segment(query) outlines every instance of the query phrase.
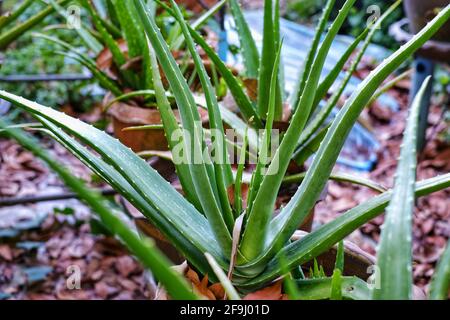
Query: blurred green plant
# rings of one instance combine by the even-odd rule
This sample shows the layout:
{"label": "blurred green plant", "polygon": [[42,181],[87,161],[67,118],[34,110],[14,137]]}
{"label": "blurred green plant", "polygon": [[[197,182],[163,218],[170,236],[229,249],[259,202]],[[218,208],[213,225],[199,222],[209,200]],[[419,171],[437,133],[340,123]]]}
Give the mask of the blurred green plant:
{"label": "blurred green plant", "polygon": [[[341,30],[341,33],[357,37],[366,27],[372,16],[378,13],[383,14],[392,5],[392,1],[382,0],[362,0],[357,3],[355,7],[351,10],[348,20],[344,24]],[[291,20],[305,22],[314,21],[318,19],[318,14],[326,1],[324,0],[295,0],[288,2],[288,9],[286,13],[286,17]],[[389,34],[389,28],[391,24],[401,19],[404,15],[402,7],[398,7],[386,20],[380,31],[373,38],[372,42],[393,50],[397,49],[400,45]],[[334,11],[330,20],[331,22],[336,16],[338,12]]]}
{"label": "blurred green plant", "polygon": [[[115,96],[115,101],[135,99],[136,105],[143,107],[154,107],[154,93],[151,74],[151,68],[142,26],[137,13],[132,3],[127,1],[114,1],[73,0],[84,10],[82,16],[91,21],[83,24],[76,30],[80,36],[81,43],[79,47],[57,35],[45,33],[35,35],[56,46],[54,52],[55,53],[76,61],[88,68],[100,85]],[[160,9],[156,2],[150,1],[145,4],[155,18],[162,33],[169,44],[172,51],[177,52],[184,48],[184,38],[179,27],[174,18],[164,12],[159,13]],[[210,18],[227,2],[223,0],[192,22],[192,27],[198,29],[207,23]],[[49,1],[62,18],[66,15],[66,7],[58,5],[54,0]],[[191,72],[188,59],[181,58],[180,61],[186,74]],[[187,11],[183,11],[183,17],[191,17]]]}
{"label": "blurred green plant", "polygon": [[[9,44],[9,48],[3,52],[3,63],[0,69],[0,76],[54,74],[80,74],[85,73],[85,69],[80,63],[53,53],[59,48],[54,44],[35,37],[30,33],[22,33]],[[95,103],[100,101],[98,90],[93,86],[93,82],[84,80],[71,82],[60,81],[44,82],[1,82],[2,88],[9,91],[40,103],[56,107],[68,104],[78,111],[85,111],[92,107]],[[52,33],[77,47],[81,46],[83,43],[80,37],[73,37],[70,31],[56,27],[66,22],[57,15],[51,14],[27,31],[39,30],[53,26]],[[17,27],[26,23],[42,12],[43,8],[42,3],[34,1],[22,1],[9,8],[13,14],[20,10],[20,14],[10,23],[15,23],[7,30],[13,30]]]}

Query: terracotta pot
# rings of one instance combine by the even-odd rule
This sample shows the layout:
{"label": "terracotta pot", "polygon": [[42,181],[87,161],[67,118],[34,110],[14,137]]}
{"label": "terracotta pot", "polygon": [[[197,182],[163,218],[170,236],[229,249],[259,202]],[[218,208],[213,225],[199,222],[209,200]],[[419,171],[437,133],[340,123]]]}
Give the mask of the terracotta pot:
{"label": "terracotta pot", "polygon": [[[450,0],[404,0],[404,6],[406,14],[409,20],[410,30],[415,34],[425,27],[427,23],[435,17],[437,13],[436,9],[443,8],[449,4],[450,4]],[[443,41],[450,42],[450,20],[433,36],[433,40]]]}
{"label": "terracotta pot", "polygon": [[[159,111],[155,108],[143,108],[120,102],[118,102],[111,105],[108,112],[112,119],[113,128],[115,137],[119,139],[123,144],[131,148],[134,152],[149,151],[165,151],[169,150],[167,140],[163,129],[159,129],[124,131],[123,129],[134,126],[153,125],[159,125],[163,123]],[[198,108],[200,114],[201,120],[204,124],[208,122],[208,114],[206,110]],[[176,109],[172,110],[179,122],[180,120],[179,111]],[[108,94],[105,100],[105,106],[110,101],[112,96]]]}
{"label": "terracotta pot", "polygon": [[111,106],[108,112],[113,121],[114,136],[120,140],[125,145],[131,148],[135,152],[139,152],[149,150],[168,151],[168,144],[163,129],[123,131],[127,127],[147,125],[154,125],[161,124],[161,118],[158,110],[151,108],[142,108],[133,106],[123,103],[116,103]]}
{"label": "terracotta pot", "polygon": [[[404,0],[404,6],[407,18],[391,26],[391,32],[397,41],[404,43],[408,41],[417,33],[426,26],[426,24],[435,17],[439,9],[444,7],[450,4],[450,0],[430,0],[426,1],[422,0]],[[450,63],[450,20],[439,29],[439,30],[432,38],[432,39],[426,42],[423,47],[418,50],[418,55],[433,60],[446,63]],[[402,28],[407,24],[409,24],[409,32]]]}

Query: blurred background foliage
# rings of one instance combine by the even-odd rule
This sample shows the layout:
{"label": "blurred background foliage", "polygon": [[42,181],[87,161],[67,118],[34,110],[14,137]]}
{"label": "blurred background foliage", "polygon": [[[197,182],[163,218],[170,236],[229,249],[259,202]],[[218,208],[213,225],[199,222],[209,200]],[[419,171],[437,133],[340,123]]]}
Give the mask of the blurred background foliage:
{"label": "blurred background foliage", "polygon": [[[79,63],[56,53],[60,48],[56,45],[42,39],[33,37],[32,32],[27,32],[3,52],[3,63],[0,70],[0,76],[19,75],[62,74],[82,74],[86,71]],[[27,82],[1,82],[0,85],[2,89],[49,106],[58,107],[65,105],[71,105],[76,111],[86,111],[99,100],[98,89],[90,80],[77,81]],[[53,14],[48,17],[31,31],[40,31],[44,28],[52,28],[52,34],[76,47],[83,47],[81,39],[74,35],[74,31],[58,27],[65,22],[60,16]],[[38,12],[43,8],[43,3],[36,0],[31,7],[27,9],[14,25],[26,20]],[[15,8],[20,5],[21,1],[6,0],[3,5],[4,12]]]}
{"label": "blurred background foliage", "polygon": [[[375,12],[368,10],[368,9],[375,5],[379,7],[381,14],[386,11],[388,7],[392,4],[392,1],[382,0],[360,0],[356,4],[340,32],[341,33],[351,35],[356,37],[366,28],[368,19]],[[298,22],[307,23],[317,22],[326,0],[293,0],[288,2],[288,9],[286,15],[287,18]],[[382,28],[382,32],[376,33],[372,41],[375,43],[394,50],[399,47],[398,43],[389,35],[389,28],[391,24],[401,19],[404,14],[401,5],[386,21],[386,22]],[[331,16],[331,20],[337,15],[337,11]],[[339,0],[336,3],[342,3],[345,1]],[[341,7],[338,4],[336,8]]]}

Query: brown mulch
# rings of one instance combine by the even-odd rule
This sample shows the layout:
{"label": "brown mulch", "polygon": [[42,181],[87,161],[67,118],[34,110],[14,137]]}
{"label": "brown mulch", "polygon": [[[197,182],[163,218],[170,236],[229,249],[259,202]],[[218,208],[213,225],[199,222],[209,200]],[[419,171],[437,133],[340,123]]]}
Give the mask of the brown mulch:
{"label": "brown mulch", "polygon": [[[7,295],[12,299],[49,300],[56,299],[60,300],[111,299],[125,300],[134,299],[149,299],[154,296],[155,286],[147,280],[140,264],[134,260],[123,246],[114,239],[101,236],[93,236],[89,231],[89,224],[84,224],[79,227],[67,225],[53,224],[46,221],[44,228],[23,235],[19,243],[34,242],[39,244],[38,249],[26,249],[13,243],[0,244],[0,292]],[[49,268],[48,275],[44,278],[38,274],[38,279],[34,279],[29,272],[33,268]]]}

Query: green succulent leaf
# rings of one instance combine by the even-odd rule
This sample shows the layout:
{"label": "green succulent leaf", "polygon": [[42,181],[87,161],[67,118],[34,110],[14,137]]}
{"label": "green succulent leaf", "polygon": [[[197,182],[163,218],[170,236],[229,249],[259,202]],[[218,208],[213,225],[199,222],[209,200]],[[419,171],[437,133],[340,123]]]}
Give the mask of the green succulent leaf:
{"label": "green succulent leaf", "polygon": [[[278,262],[278,256],[283,256],[289,269],[295,268],[313,259],[329,249],[361,226],[383,213],[392,197],[392,189],[351,209],[334,220],[320,227],[313,232],[283,248],[267,265],[263,273],[255,278],[251,279],[245,278],[244,282],[239,284],[240,286],[249,287],[261,286],[277,277],[281,271]],[[421,197],[450,187],[450,173],[416,183],[415,188],[415,193],[416,197]],[[240,267],[241,271],[245,271]]]}
{"label": "green succulent leaf", "polygon": [[[366,187],[378,192],[382,193],[388,190],[381,185],[371,180],[351,174],[343,172],[337,172],[330,175],[330,180],[340,182],[346,182],[357,185]],[[283,184],[300,183],[306,177],[306,172],[301,173],[287,176],[283,180]]]}
{"label": "green succulent leaf", "polygon": [[430,299],[437,300],[447,300],[450,288],[450,243],[448,243],[446,248],[438,264],[434,275],[430,285]]}
{"label": "green succulent leaf", "polygon": [[8,15],[4,14],[0,17],[0,31],[15,21],[32,5],[34,1],[32,0],[26,0],[19,4],[21,5]]}
{"label": "green succulent leaf", "polygon": [[[215,240],[207,220],[163,178],[143,160],[118,141],[100,130],[62,113],[6,92],[0,90],[0,97],[12,103],[36,117],[38,120],[43,119],[53,124],[54,128],[48,127],[59,139],[58,132],[62,129],[85,143],[102,156],[103,160],[117,171],[119,177],[111,173],[108,182],[116,181],[118,191],[123,192],[120,180],[114,180],[123,177],[133,190],[139,194],[145,202],[153,208],[152,212],[143,212],[144,214],[148,213],[151,217],[152,222],[158,222],[162,232],[170,239],[174,239],[180,234],[201,251],[213,253],[218,261],[223,261],[220,248]],[[127,197],[133,204],[137,202],[133,197],[126,192]],[[104,169],[103,177],[108,172],[105,167],[99,167],[100,173]],[[78,156],[76,149],[70,149]],[[90,163],[94,162],[90,159],[86,159]]]}
{"label": "green succulent leaf", "polygon": [[[84,23],[82,21],[80,27],[76,28],[75,29],[75,30],[90,50],[92,50],[96,55],[100,53],[103,48],[102,44],[88,31],[88,26]],[[50,4],[52,5],[56,12],[57,12],[63,17],[67,20],[69,17],[65,9],[61,6],[54,0],[50,0]]]}
{"label": "green succulent leaf", "polygon": [[[275,60],[276,48],[274,29],[273,2],[272,0],[264,0],[264,15],[263,38],[263,44],[260,63],[258,81],[258,86],[257,109],[260,118],[264,119],[267,117],[270,95],[272,72]],[[280,113],[275,110],[275,114]]]}
{"label": "green succulent leaf", "polygon": [[[151,46],[150,42],[147,38],[147,42],[152,71],[153,71],[153,80],[158,109],[161,116],[163,125],[169,146],[170,150],[174,150],[178,144],[182,142],[183,137],[180,137],[177,142],[172,138],[180,128],[177,120],[169,102],[167,96],[167,94],[162,83],[160,72],[155,52]],[[201,209],[200,201],[195,192],[195,188],[190,173],[188,165],[184,163],[177,163],[175,166],[180,182],[187,197],[191,203],[195,205],[197,209]]]}
{"label": "green succulent leaf", "polygon": [[129,52],[129,57],[132,58],[142,56],[145,45],[144,31],[140,21],[136,8],[132,2],[133,1],[111,0],[113,4],[114,8],[127,44]]}
{"label": "green succulent leaf", "polygon": [[430,77],[428,77],[423,84],[411,106],[404,135],[393,191],[392,198],[389,205],[386,210],[385,222],[382,227],[381,237],[377,255],[377,264],[380,269],[380,288],[374,290],[374,298],[381,300],[408,300],[412,299],[413,280],[412,271],[412,223],[414,204],[414,185],[416,178],[417,156],[417,134],[420,109],[424,95],[430,82]]}
{"label": "green succulent leaf", "polygon": [[241,300],[241,299],[239,295],[231,282],[223,270],[216,261],[213,256],[208,253],[205,253],[206,258],[208,261],[210,265],[223,287],[225,292],[230,300]]}
{"label": "green succulent leaf", "polygon": [[210,128],[220,135],[215,137],[216,153],[212,158],[221,206],[224,219],[229,229],[232,230],[234,223],[233,212],[229,201],[227,188],[232,184],[233,178],[228,152],[226,145],[223,123],[217,99],[216,94],[201,58],[197,51],[181,12],[175,2],[171,0],[171,3],[177,16],[189,50],[194,61],[204,92],[208,111]]}
{"label": "green succulent leaf", "polygon": [[[6,32],[0,35],[0,49],[4,49],[8,46],[24,33],[30,30],[45,19],[48,16],[54,12],[54,8],[50,5],[48,5],[42,10],[24,22],[12,28]],[[67,4],[71,0],[62,0],[57,3],[61,6]]]}
{"label": "green succulent leaf", "polygon": [[[246,95],[242,86],[233,73],[225,64],[217,54],[214,49],[210,47],[200,34],[192,27],[188,26],[189,31],[194,40],[205,52],[214,64],[218,71],[222,76],[235,100],[243,117],[256,128],[262,128],[263,126],[262,122],[255,108],[247,95]],[[164,5],[168,13],[177,18],[172,9]]]}
{"label": "green succulent leaf", "polygon": [[252,35],[249,27],[245,18],[238,0],[230,0],[230,7],[233,18],[235,22],[236,27],[239,38],[241,51],[245,67],[245,71],[246,77],[254,79],[258,79],[260,57],[255,41]]}
{"label": "green succulent leaf", "polygon": [[75,48],[69,44],[57,38],[43,34],[39,33],[34,33],[33,35],[55,43],[61,46],[65,51],[55,52],[64,55],[79,62],[87,68],[98,79],[100,84],[105,88],[111,91],[114,95],[119,96],[123,93],[122,92],[117,83],[109,78],[106,74],[97,68],[95,61]]}
{"label": "green succulent leaf", "polygon": [[[228,0],[222,0],[218,2],[189,25],[195,30],[199,29],[204,25],[226,4]],[[184,35],[180,35],[174,42],[171,47],[172,50],[179,50],[183,45],[185,41]],[[155,2],[157,2],[164,8],[169,8],[159,0]]]}
{"label": "green succulent leaf", "polygon": [[[254,200],[258,192],[263,179],[266,174],[274,174],[265,170],[269,161],[270,153],[269,155],[271,142],[273,125],[275,119],[276,109],[277,90],[278,80],[278,72],[281,55],[282,42],[280,44],[275,59],[273,67],[269,92],[269,103],[265,129],[263,135],[257,164],[252,177],[251,186],[248,197],[247,213],[251,213]],[[252,219],[251,214],[248,219]],[[244,233],[244,239],[245,237],[245,231]]]}
{"label": "green succulent leaf", "polygon": [[[205,146],[204,136],[200,119],[194,97],[190,90],[188,85],[160,32],[155,22],[148,12],[144,1],[140,0],[133,0],[139,14],[146,33],[152,45],[173,92],[177,93],[175,97],[182,122],[185,147],[184,148],[185,155],[188,162],[190,171],[195,188],[205,215],[207,216],[216,237],[221,246],[224,253],[227,257],[231,252],[231,232],[223,215],[213,167],[209,156],[204,154]],[[190,141],[189,145],[186,141]]]}
{"label": "green succulent leaf", "polygon": [[[95,10],[94,6],[90,1],[86,0],[80,0],[82,5],[87,9],[91,17],[96,28],[99,32],[103,41],[106,46],[110,51],[112,55],[114,62],[119,68],[123,66],[127,61],[124,54],[121,50],[118,44],[111,34],[107,31],[101,19]],[[131,85],[137,86],[137,79],[136,74],[129,70],[122,70],[125,80]]]}
{"label": "green succulent leaf", "polygon": [[[298,287],[299,294],[298,299],[303,300],[326,300],[334,298],[332,297],[331,290],[333,286],[333,278],[323,278],[319,279],[313,279],[297,280],[296,283]],[[368,288],[367,283],[356,277],[341,277],[341,292],[336,294],[342,297],[340,298],[355,300],[369,300],[371,296],[371,292]]]}

